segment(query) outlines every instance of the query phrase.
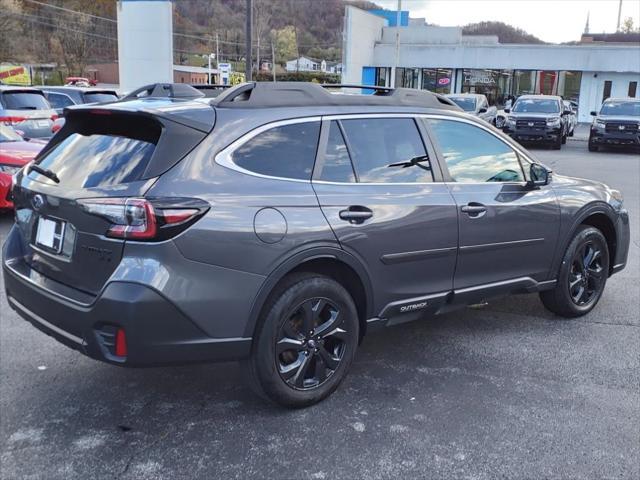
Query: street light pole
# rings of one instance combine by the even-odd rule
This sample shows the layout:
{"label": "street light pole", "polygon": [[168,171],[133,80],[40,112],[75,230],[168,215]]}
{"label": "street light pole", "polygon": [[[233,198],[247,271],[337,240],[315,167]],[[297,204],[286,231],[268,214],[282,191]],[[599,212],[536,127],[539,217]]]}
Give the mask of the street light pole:
{"label": "street light pole", "polygon": [[249,82],[252,80],[252,4],[252,0],[246,0],[246,17],[245,40],[245,60],[246,58],[245,77],[246,81]]}
{"label": "street light pole", "polygon": [[209,52],[208,57],[208,83],[211,84],[212,84],[211,70],[211,56],[212,56]]}

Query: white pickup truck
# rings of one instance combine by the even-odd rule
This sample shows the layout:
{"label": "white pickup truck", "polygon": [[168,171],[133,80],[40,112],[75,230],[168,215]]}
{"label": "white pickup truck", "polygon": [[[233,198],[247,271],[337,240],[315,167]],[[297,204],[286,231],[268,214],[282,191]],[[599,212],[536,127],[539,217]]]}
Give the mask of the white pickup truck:
{"label": "white pickup truck", "polygon": [[484,120],[493,125],[495,125],[496,121],[497,110],[495,106],[489,106],[488,101],[486,96],[482,94],[466,93],[462,93],[458,94],[451,94],[445,95],[463,109],[464,111],[474,115]]}

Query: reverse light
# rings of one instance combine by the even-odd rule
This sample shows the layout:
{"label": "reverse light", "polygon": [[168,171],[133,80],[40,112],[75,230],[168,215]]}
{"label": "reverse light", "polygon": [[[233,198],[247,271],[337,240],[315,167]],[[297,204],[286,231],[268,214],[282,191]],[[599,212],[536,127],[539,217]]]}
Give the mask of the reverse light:
{"label": "reverse light", "polygon": [[193,223],[207,211],[209,206],[206,202],[196,199],[159,199],[153,200],[141,198],[95,198],[79,200],[78,202],[87,213],[104,218],[111,224],[105,233],[106,237],[143,241],[158,241],[170,238],[182,231]]}

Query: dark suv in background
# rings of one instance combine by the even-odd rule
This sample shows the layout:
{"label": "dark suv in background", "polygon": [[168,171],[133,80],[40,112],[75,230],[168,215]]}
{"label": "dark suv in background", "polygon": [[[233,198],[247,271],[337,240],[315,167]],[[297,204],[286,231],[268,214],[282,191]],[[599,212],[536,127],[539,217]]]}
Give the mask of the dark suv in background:
{"label": "dark suv in background", "polygon": [[566,139],[569,134],[569,124],[567,116],[571,114],[571,110],[564,106],[562,98],[558,96],[542,95],[521,95],[516,101],[512,108],[503,110],[508,114],[503,127],[503,131],[516,140],[523,143],[538,143],[549,145],[554,149],[561,150],[561,145],[566,143]]}
{"label": "dark suv in background", "polygon": [[336,95],[313,83],[248,83],[229,89],[213,100],[185,98],[171,85],[149,88],[150,97],[125,99],[109,105],[72,107],[66,111],[66,124],[35,161],[17,174],[13,192],[16,222],[3,247],[3,269],[9,306],[35,326],[63,343],[96,359],[124,367],[240,359],[255,389],[264,396],[286,406],[307,406],[329,395],[346,376],[362,338],[373,329],[428,317],[504,294],[539,292],[546,307],[561,316],[574,317],[591,312],[603,293],[608,276],[625,268],[629,243],[629,222],[620,193],[597,182],[555,175],[533,159],[525,149],[483,121],[466,114],[446,98],[424,91],[378,89],[374,95]]}
{"label": "dark suv in background", "polygon": [[91,103],[100,103],[117,101],[119,97],[116,91],[112,89],[106,89],[95,87],[63,86],[56,87],[54,86],[39,87],[44,93],[52,107],[56,110],[59,115],[62,115],[64,109],[70,106]]}
{"label": "dark suv in background", "polygon": [[591,126],[588,147],[589,151],[598,151],[600,147],[605,147],[609,146],[618,147],[640,147],[640,100],[631,98],[609,98],[603,104],[599,112],[592,111],[591,115],[595,117]]}

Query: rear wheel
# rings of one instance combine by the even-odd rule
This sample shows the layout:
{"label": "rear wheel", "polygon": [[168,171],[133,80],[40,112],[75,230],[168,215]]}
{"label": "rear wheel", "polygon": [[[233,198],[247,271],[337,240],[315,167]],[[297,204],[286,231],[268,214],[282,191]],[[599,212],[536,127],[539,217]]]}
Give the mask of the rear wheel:
{"label": "rear wheel", "polygon": [[344,378],[354,358],[359,338],[359,325],[356,307],[351,297],[344,287],[331,278],[312,273],[292,274],[272,295],[265,308],[250,357],[246,362],[245,367],[249,375],[252,388],[263,397],[287,407],[305,407],[320,401],[332,393]]}
{"label": "rear wheel", "polygon": [[565,253],[555,288],[552,290],[541,292],[540,297],[545,307],[552,312],[565,317],[575,317],[584,315],[592,310],[600,299],[606,284],[609,268],[609,252],[605,237],[598,229],[585,225],[578,230]]}

